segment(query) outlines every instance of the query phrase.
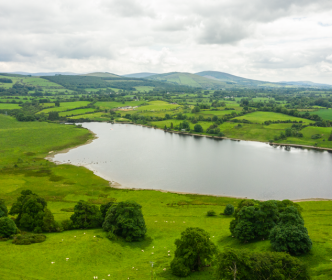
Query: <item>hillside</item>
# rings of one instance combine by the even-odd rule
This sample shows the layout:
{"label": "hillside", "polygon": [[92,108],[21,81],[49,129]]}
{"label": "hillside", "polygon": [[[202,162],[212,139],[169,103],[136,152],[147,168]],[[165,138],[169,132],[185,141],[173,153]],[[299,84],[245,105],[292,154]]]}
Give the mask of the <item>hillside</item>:
{"label": "hillside", "polygon": [[162,81],[171,83],[176,84],[194,87],[208,89],[208,88],[213,89],[219,89],[229,87],[229,85],[225,82],[211,79],[197,75],[189,73],[173,72],[169,73],[165,73],[165,74],[154,75],[149,77],[146,79]]}
{"label": "hillside", "polygon": [[332,88],[332,85],[326,84],[316,83],[309,81],[283,81],[278,83],[282,84],[291,85],[292,85],[304,87],[309,87],[326,88]]}
{"label": "hillside", "polygon": [[140,72],[142,73],[136,73],[124,75],[122,75],[123,77],[134,78],[145,78],[149,77],[153,75],[159,75],[155,73],[144,72]]}
{"label": "hillside", "polygon": [[82,74],[79,76],[84,76],[99,77],[103,77],[118,78],[121,76],[112,73],[104,72],[92,72],[94,73]]}
{"label": "hillside", "polygon": [[232,83],[244,86],[276,86],[276,84],[268,82],[255,80],[249,79],[244,78],[233,75],[227,73],[215,71],[204,71],[202,72],[196,73],[196,75],[210,79],[221,81],[228,83]]}

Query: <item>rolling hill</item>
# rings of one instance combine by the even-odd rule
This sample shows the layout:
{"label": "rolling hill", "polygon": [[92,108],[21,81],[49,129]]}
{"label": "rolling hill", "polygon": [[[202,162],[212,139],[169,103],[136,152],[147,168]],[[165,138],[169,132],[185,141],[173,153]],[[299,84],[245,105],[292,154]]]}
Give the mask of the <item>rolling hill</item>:
{"label": "rolling hill", "polygon": [[173,72],[170,73],[160,74],[147,77],[147,79],[152,80],[156,80],[170,83],[188,86],[209,89],[207,88],[214,89],[219,89],[228,87],[227,83],[222,81],[216,80],[211,79],[197,75],[189,73]]}
{"label": "rolling hill", "polygon": [[291,85],[302,87],[309,87],[326,88],[332,88],[332,85],[326,84],[316,83],[309,81],[283,81],[278,83],[282,84]]}
{"label": "rolling hill", "polygon": [[123,77],[136,78],[146,78],[153,75],[157,75],[156,73],[142,72],[140,73],[136,73],[124,75],[122,75]]}
{"label": "rolling hill", "polygon": [[80,76],[100,77],[105,78],[118,78],[122,76],[120,76],[112,73],[106,72],[92,72],[94,73],[82,74]]}

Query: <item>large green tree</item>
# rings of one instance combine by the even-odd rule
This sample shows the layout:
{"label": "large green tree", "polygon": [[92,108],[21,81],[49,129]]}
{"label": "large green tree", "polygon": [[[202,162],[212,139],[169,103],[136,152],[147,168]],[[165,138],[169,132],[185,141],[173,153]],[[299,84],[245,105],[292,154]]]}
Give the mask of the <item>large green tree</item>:
{"label": "large green tree", "polygon": [[147,231],[144,218],[141,210],[142,206],[137,203],[133,201],[126,201],[124,202],[120,202],[111,206],[108,211],[105,219],[103,225],[103,229],[106,231],[125,238],[127,242],[135,241],[139,241],[144,238]]}
{"label": "large green tree", "polygon": [[20,197],[18,197],[16,202],[13,204],[9,213],[11,215],[17,215],[15,222],[18,227],[26,230],[38,232],[42,232],[44,225],[44,220],[45,212],[50,212],[47,214],[53,216],[51,212],[47,209],[47,204],[45,200],[32,192],[31,190],[23,190]]}
{"label": "large green tree", "polygon": [[195,270],[196,271],[200,270],[203,266],[209,263],[217,252],[217,249],[213,242],[210,241],[210,237],[208,233],[202,229],[197,227],[190,227],[181,233],[181,239],[176,239],[175,243],[176,247],[175,256],[171,263],[171,269],[173,274],[182,277],[189,275],[191,271]]}
{"label": "large green tree", "polygon": [[72,226],[74,228],[96,228],[101,227],[103,219],[102,214],[96,205],[93,205],[89,203],[82,200],[81,200],[75,205],[74,209],[74,213],[70,218],[73,223]]}
{"label": "large green tree", "polygon": [[307,230],[304,226],[304,221],[296,208],[292,206],[286,208],[284,212],[280,216],[280,220],[279,224],[272,229],[270,235],[270,240],[272,248],[276,251],[281,252],[288,252],[293,255],[299,255],[304,254],[310,251],[312,247],[312,242],[308,234]]}

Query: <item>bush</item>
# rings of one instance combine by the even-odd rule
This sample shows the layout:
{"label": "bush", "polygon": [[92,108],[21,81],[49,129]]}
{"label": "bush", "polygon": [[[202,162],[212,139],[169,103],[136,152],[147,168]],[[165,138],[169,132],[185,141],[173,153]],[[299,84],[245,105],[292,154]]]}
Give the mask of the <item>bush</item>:
{"label": "bush", "polygon": [[113,204],[111,208],[110,207],[108,211],[106,217],[102,226],[104,230],[108,232],[110,231],[115,234],[119,236],[123,237],[129,242],[134,241],[138,241],[143,240],[147,231],[144,218],[141,210],[142,206],[137,203],[133,201],[125,201],[117,204]]}
{"label": "bush", "polygon": [[174,258],[171,263],[170,265],[172,273],[177,276],[181,277],[185,277],[189,275],[190,273],[190,268],[188,268],[185,264],[184,259],[180,258]]}
{"label": "bush", "polygon": [[320,134],[315,134],[310,137],[313,139],[318,139],[322,137]]}
{"label": "bush", "polygon": [[100,211],[102,215],[103,218],[105,218],[108,210],[109,210],[109,208],[115,203],[113,202],[109,202],[105,204],[102,204],[100,207]]}
{"label": "bush", "polygon": [[18,245],[29,245],[35,243],[40,243],[45,241],[46,240],[46,236],[41,234],[30,234],[20,235],[20,234],[15,237],[12,243]]}
{"label": "bush", "polygon": [[216,212],[214,210],[210,210],[207,212],[207,216],[216,216]]}
{"label": "bush", "polygon": [[233,215],[234,211],[234,206],[231,204],[227,204],[224,210],[224,215]]}
{"label": "bush", "polygon": [[8,210],[5,204],[5,201],[2,199],[0,199],[0,218],[5,217],[7,217],[8,213]]}
{"label": "bush", "polygon": [[332,141],[332,133],[331,133],[328,139],[328,141]]}
{"label": "bush", "polygon": [[242,279],[261,280],[265,279],[274,280],[286,279],[309,280],[310,278],[307,268],[300,260],[285,253],[267,252],[262,253],[260,252],[250,252],[246,250],[227,249],[219,255],[216,273],[216,279],[220,280],[235,279]]}
{"label": "bush", "polygon": [[69,230],[73,229],[73,222],[69,219],[61,221],[61,225],[64,231],[65,230]]}
{"label": "bush", "polygon": [[5,237],[3,238],[9,237],[12,235],[17,233],[17,228],[15,222],[11,219],[7,217],[4,217],[0,218],[0,237]]}
{"label": "bush", "polygon": [[205,231],[197,227],[196,228],[189,227],[185,231],[181,233],[181,238],[176,240],[175,243],[176,247],[175,256],[171,264],[172,273],[179,276],[188,275],[192,270],[198,271],[202,267],[212,260],[213,256],[217,253],[217,249],[215,245],[210,241],[209,234]]}
{"label": "bush", "polygon": [[194,127],[194,131],[197,132],[203,132],[203,129],[201,125],[200,124],[196,124]]}
{"label": "bush", "polygon": [[89,203],[82,200],[81,200],[75,205],[74,209],[74,213],[70,218],[72,222],[72,226],[74,229],[85,228],[96,228],[101,227],[103,219],[100,211],[97,206],[90,204]]}

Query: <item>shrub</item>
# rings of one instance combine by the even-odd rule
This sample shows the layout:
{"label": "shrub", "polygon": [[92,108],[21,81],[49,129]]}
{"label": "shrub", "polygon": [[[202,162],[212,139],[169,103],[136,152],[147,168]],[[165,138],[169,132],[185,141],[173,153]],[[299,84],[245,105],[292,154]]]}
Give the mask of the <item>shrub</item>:
{"label": "shrub", "polygon": [[218,262],[216,272],[216,279],[220,280],[223,279],[243,279],[260,280],[264,279],[275,280],[286,279],[309,280],[310,278],[307,268],[300,260],[285,253],[267,252],[250,252],[246,250],[239,250],[228,248],[218,256]]}
{"label": "shrub", "polygon": [[5,201],[2,199],[0,199],[0,218],[2,217],[6,217],[8,215],[8,211],[6,205],[5,206]]}
{"label": "shrub", "polygon": [[73,229],[73,222],[69,219],[61,221],[61,225],[64,231],[65,230],[69,230]]}
{"label": "shrub", "polygon": [[216,216],[216,212],[214,210],[210,210],[207,212],[207,216]]}
{"label": "shrub", "polygon": [[322,137],[320,134],[315,134],[310,137],[313,139],[318,139]]}
{"label": "shrub", "polygon": [[198,271],[202,267],[212,260],[213,256],[217,253],[217,249],[215,245],[210,241],[209,234],[205,231],[197,227],[195,228],[190,227],[181,233],[181,239],[176,239],[175,243],[176,247],[175,256],[171,264],[172,273],[179,276],[188,275],[192,270]]}
{"label": "shrub", "polygon": [[72,225],[74,229],[83,228],[97,228],[101,226],[103,218],[101,213],[97,206],[90,204],[89,203],[82,200],[81,200],[75,205],[74,209],[74,213],[70,218],[73,223],[73,225]]}
{"label": "shrub", "polygon": [[332,133],[331,133],[328,139],[328,141],[332,141]]}
{"label": "shrub", "polygon": [[224,210],[224,215],[233,215],[234,211],[234,206],[231,204],[227,204]]}
{"label": "shrub", "polygon": [[63,231],[63,229],[61,225],[57,222],[54,220],[54,216],[53,215],[49,209],[45,208],[44,213],[42,230],[45,232],[58,232]]}
{"label": "shrub", "polygon": [[15,222],[11,219],[7,217],[4,217],[0,218],[0,237],[9,237],[12,235],[17,233],[17,228]]}
{"label": "shrub", "polygon": [[139,241],[144,238],[147,231],[144,218],[141,210],[142,206],[137,203],[133,201],[126,201],[113,205],[108,211],[105,219],[103,225],[103,229],[108,232],[110,231],[117,235],[125,238],[127,242],[135,241]]}
{"label": "shrub", "polygon": [[20,235],[20,234],[15,237],[12,243],[18,245],[29,245],[35,243],[40,243],[45,241],[46,240],[46,236],[41,234],[30,234]]}
{"label": "shrub", "polygon": [[200,124],[196,124],[194,127],[194,131],[197,132],[203,132],[203,129],[201,125]]}
{"label": "shrub", "polygon": [[171,263],[170,265],[172,273],[177,276],[181,277],[185,277],[189,275],[190,273],[190,268],[186,266],[183,258],[174,258]]}

